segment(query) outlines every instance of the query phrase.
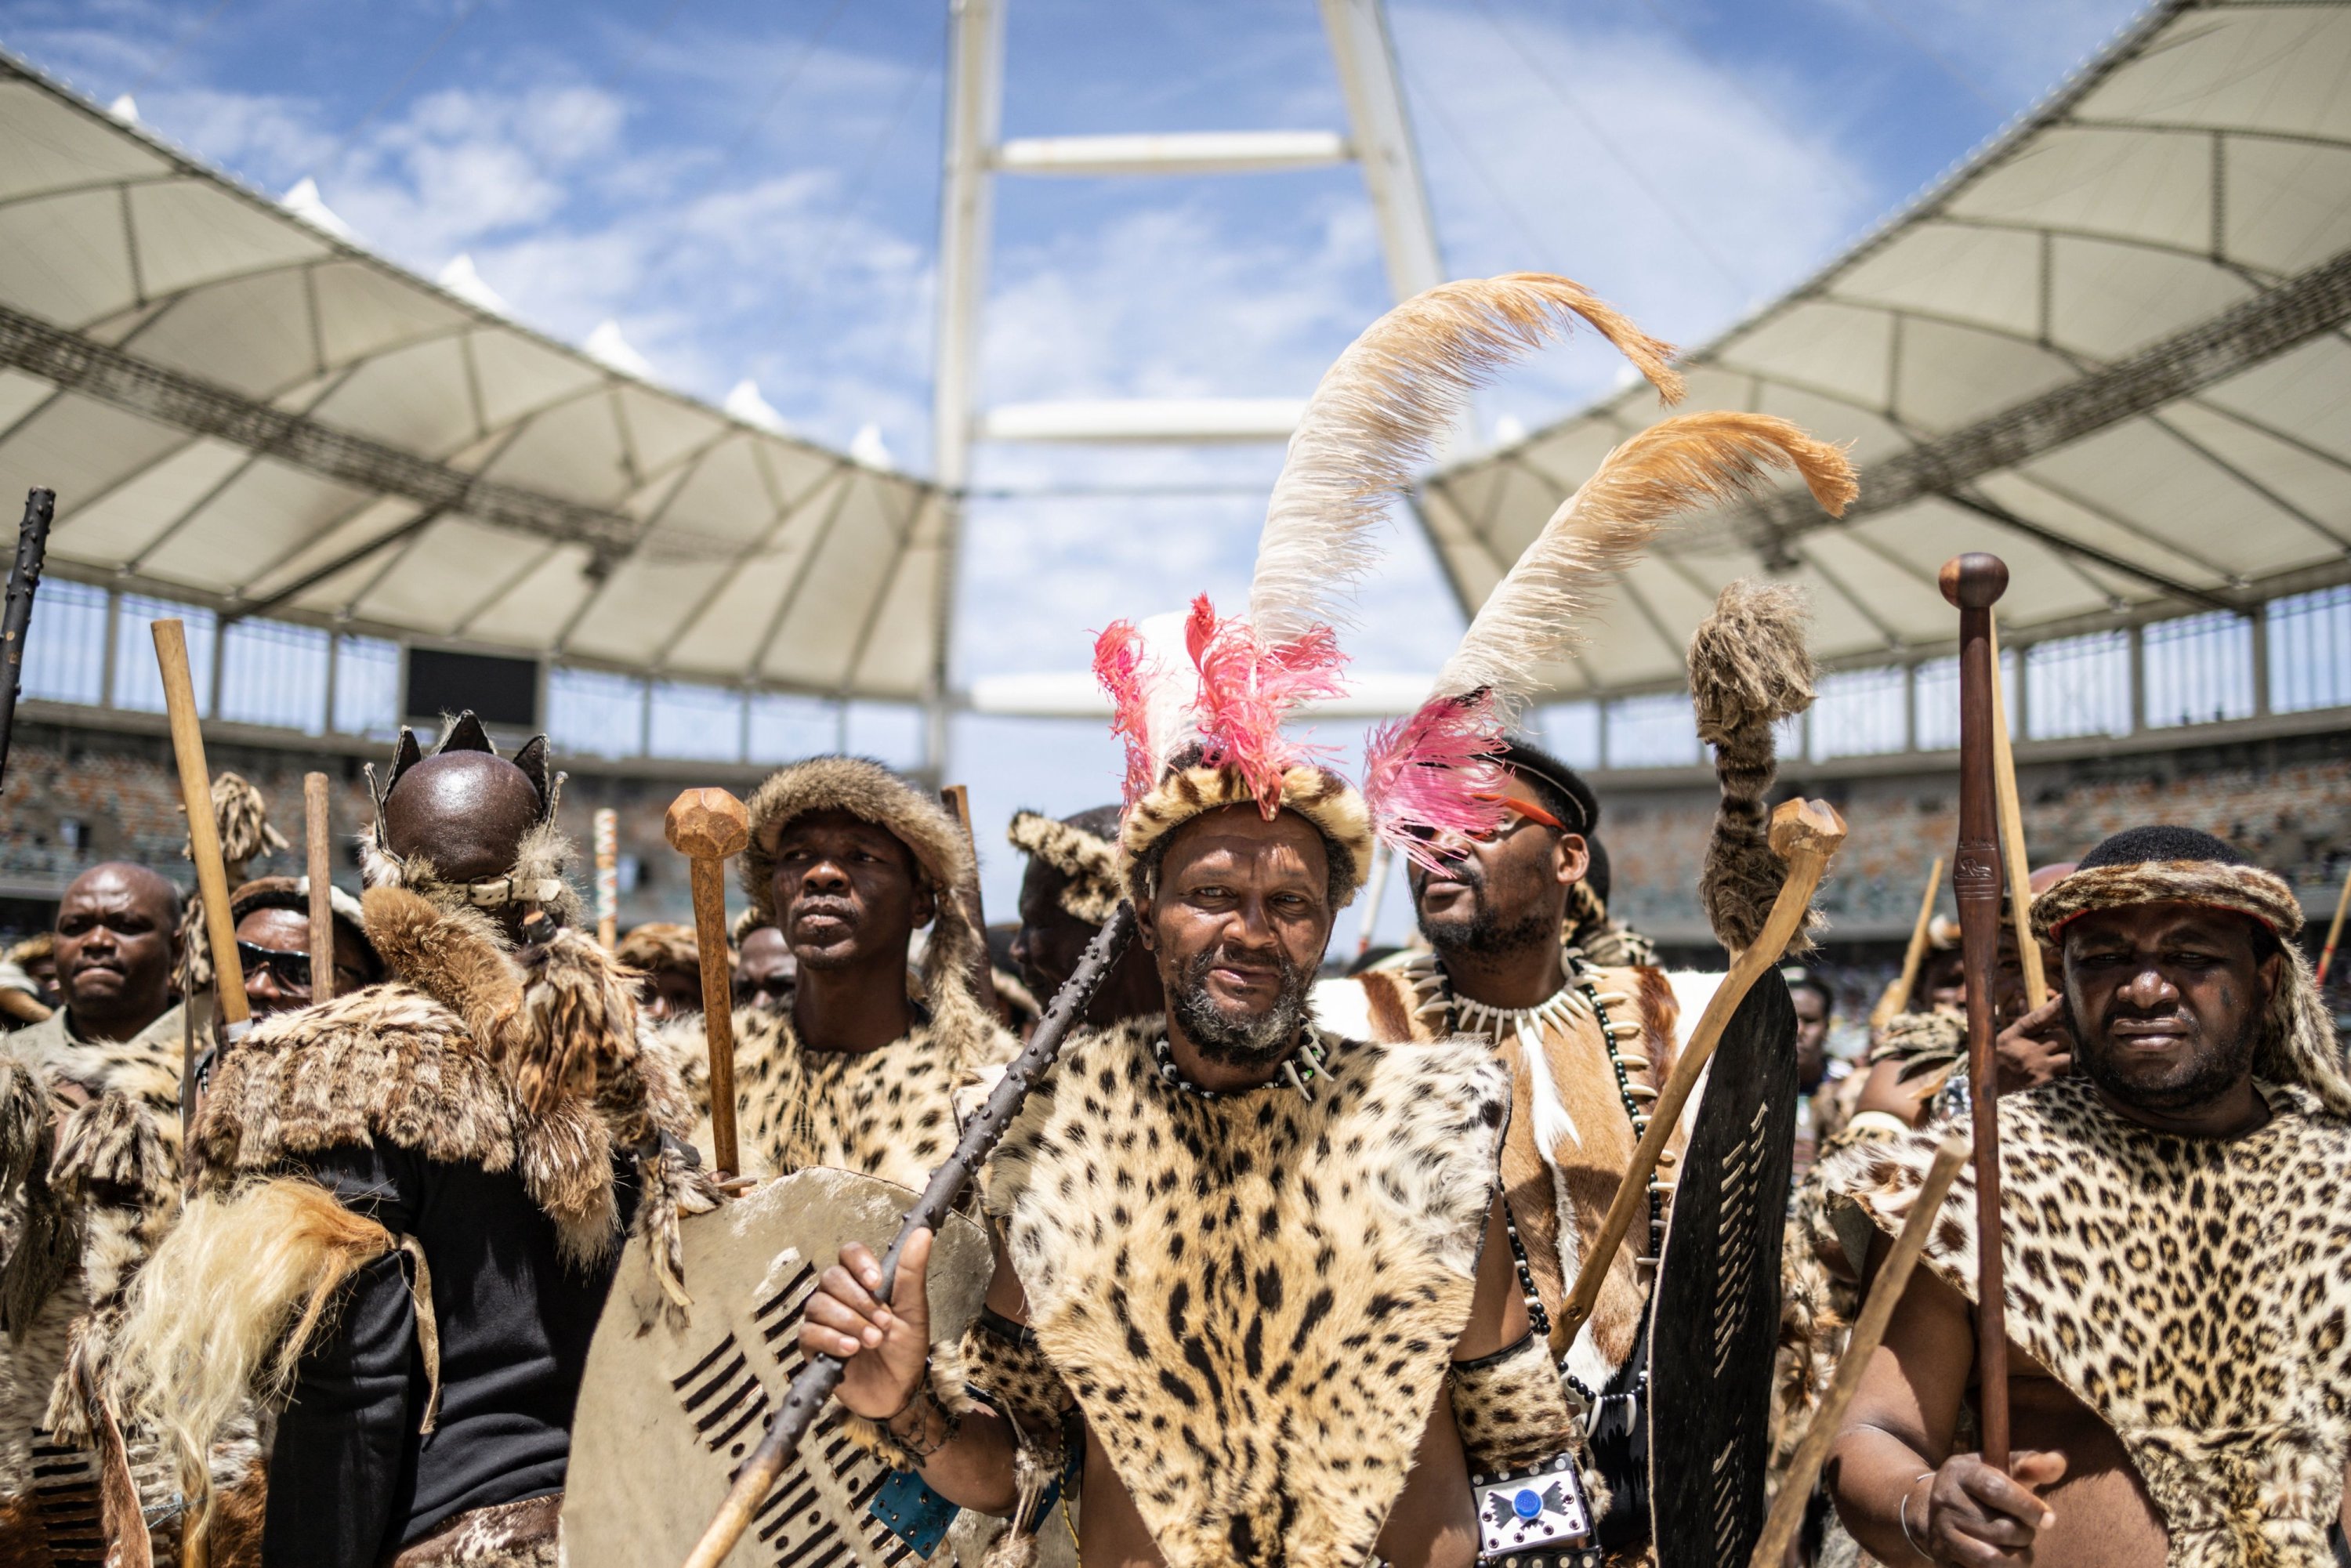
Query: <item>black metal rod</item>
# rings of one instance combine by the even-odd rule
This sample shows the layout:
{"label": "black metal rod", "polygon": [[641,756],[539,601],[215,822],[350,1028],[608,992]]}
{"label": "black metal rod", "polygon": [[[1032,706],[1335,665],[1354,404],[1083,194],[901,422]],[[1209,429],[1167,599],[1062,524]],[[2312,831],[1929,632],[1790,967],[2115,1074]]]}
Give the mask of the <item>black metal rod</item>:
{"label": "black metal rod", "polygon": [[[890,1301],[900,1258],[911,1234],[919,1228],[937,1229],[1019,1113],[1030,1090],[1052,1064],[1066,1036],[1129,945],[1136,925],[1132,904],[1122,902],[1093,938],[1030,1037],[962,1134],[955,1150],[935,1170],[883,1260],[879,1301]],[[794,1379],[758,1448],[744,1463],[722,1507],[687,1561],[688,1568],[716,1568],[732,1549],[845,1375],[843,1360],[819,1352]]]}
{"label": "black metal rod", "polygon": [[21,669],[34,599],[45,561],[47,538],[54,515],[55,492],[44,487],[33,487],[28,492],[0,621],[0,661],[5,661],[5,683],[0,683],[0,785],[5,785],[5,768],[13,732],[13,722],[21,683]]}

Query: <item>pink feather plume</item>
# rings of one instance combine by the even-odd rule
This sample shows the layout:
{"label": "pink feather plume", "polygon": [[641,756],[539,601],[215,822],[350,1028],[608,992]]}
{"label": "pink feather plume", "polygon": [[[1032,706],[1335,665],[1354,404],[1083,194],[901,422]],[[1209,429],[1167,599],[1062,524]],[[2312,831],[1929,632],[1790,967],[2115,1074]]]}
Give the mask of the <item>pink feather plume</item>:
{"label": "pink feather plume", "polygon": [[1147,654],[1144,641],[1134,622],[1123,620],[1112,623],[1096,635],[1092,672],[1113,703],[1112,731],[1122,738],[1126,755],[1122,800],[1130,808],[1155,783],[1155,763],[1148,725],[1148,693],[1143,667]]}
{"label": "pink feather plume", "polygon": [[1429,831],[1474,836],[1488,835],[1502,826],[1502,770],[1491,757],[1504,737],[1504,722],[1494,693],[1483,688],[1458,695],[1434,697],[1411,715],[1376,728],[1367,743],[1363,789],[1378,833],[1396,851],[1432,871],[1440,863],[1430,848]]}
{"label": "pink feather plume", "polygon": [[1240,772],[1264,816],[1270,821],[1280,805],[1283,776],[1289,768],[1312,758],[1315,748],[1290,740],[1281,731],[1282,723],[1302,702],[1343,694],[1345,657],[1331,627],[1318,624],[1294,639],[1269,644],[1244,618],[1219,619],[1206,595],[1195,600],[1186,629],[1187,647],[1201,676],[1196,715],[1207,764],[1232,767]]}

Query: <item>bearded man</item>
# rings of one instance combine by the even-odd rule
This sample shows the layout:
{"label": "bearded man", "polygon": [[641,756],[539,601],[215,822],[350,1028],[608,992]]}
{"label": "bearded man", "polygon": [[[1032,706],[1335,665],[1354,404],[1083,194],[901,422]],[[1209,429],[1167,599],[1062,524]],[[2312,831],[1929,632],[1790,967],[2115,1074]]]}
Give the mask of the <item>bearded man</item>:
{"label": "bearded man", "polygon": [[[2345,1333],[2351,1231],[2340,1197],[2351,1175],[2351,1086],[2299,941],[2304,915],[2287,884],[2218,839],[2185,829],[2149,826],[2112,836],[2032,903],[2032,934],[2062,952],[2063,997],[2081,1074],[1998,1099],[2013,1454],[2005,1473],[1986,1466],[1959,1436],[1974,1365],[1975,1190],[1962,1171],[1832,1450],[1828,1480],[1847,1528],[1884,1563],[2020,1563],[2053,1568],[2332,1563],[2351,1439],[2351,1336]],[[1828,1162],[1829,1183],[1876,1226],[1875,1255],[1904,1221],[1931,1155],[1931,1133],[1852,1150]]]}
{"label": "bearded man", "polygon": [[656,1277],[676,1290],[678,1211],[714,1199],[680,1142],[692,1119],[676,1071],[638,1023],[630,976],[580,932],[543,737],[507,761],[466,713],[431,757],[404,730],[363,847],[365,929],[389,980],[266,1019],[222,1053],[193,1126],[199,1196],[134,1287],[123,1378],[136,1410],[184,1438],[183,1475],[205,1448],[208,1421],[243,1400],[282,1393],[261,1531],[264,1563],[308,1565],[554,1564],[574,1400],[624,1233],[633,1224]]}
{"label": "bearded man", "polygon": [[[735,1018],[736,1071],[745,1159],[777,1176],[815,1165],[848,1169],[919,1189],[957,1136],[953,1092],[961,1075],[1013,1047],[977,999],[973,980],[985,948],[956,891],[977,883],[968,837],[936,800],[872,761],[822,756],[778,769],[747,802],[751,833],[741,873],[755,920],[779,931],[797,968],[789,1009],[739,1008]],[[918,988],[910,987],[908,957],[914,932],[928,925]]]}
{"label": "bearded man", "polygon": [[1517,1289],[1489,1183],[1509,1092],[1494,1062],[1437,1045],[1351,1042],[1311,1026],[1307,996],[1338,909],[1358,890],[1369,844],[1360,796],[1320,768],[1290,769],[1278,812],[1265,817],[1233,773],[1194,762],[1128,813],[1123,862],[1163,991],[1163,1012],[1074,1035],[990,1161],[986,1200],[1003,1239],[987,1311],[954,1361],[930,1362],[923,1278],[928,1238],[909,1248],[894,1308],[874,1302],[875,1260],[853,1245],[825,1275],[806,1315],[802,1348],[851,1357],[841,1396],[880,1446],[945,1496],[1034,1529],[1036,1491],[1078,1444],[1081,1555],[1085,1562],[1177,1563],[1390,1561],[1466,1565],[1478,1549],[1464,1442],[1557,1453],[1567,1442],[1567,1412]]}
{"label": "bearded man", "polygon": [[[1085,948],[1124,896],[1116,870],[1119,807],[1103,805],[1057,821],[1029,810],[1015,814],[1008,839],[1028,856],[1019,903],[1020,923],[1011,954],[1029,991],[1040,1004],[1048,1004],[1075,971]],[[1158,1011],[1165,1005],[1156,969],[1148,950],[1136,944],[1123,953],[1091,999],[1082,1022],[1098,1028]]]}
{"label": "bearded man", "polygon": [[[1417,922],[1430,951],[1319,988],[1316,1003],[1326,1021],[1354,1023],[1376,1040],[1480,1040],[1511,1073],[1513,1111],[1499,1167],[1508,1201],[1510,1245],[1540,1336],[1563,1303],[1587,1246],[1601,1226],[1671,1065],[1677,1013],[1664,971],[1652,967],[1599,968],[1559,936],[1592,902],[1578,893],[1590,867],[1587,836],[1598,819],[1598,801],[1580,776],[1524,737],[1513,736],[1493,755],[1502,772],[1503,826],[1482,841],[1446,834],[1430,841],[1437,868],[1413,863],[1408,873]],[[1601,1521],[1603,1543],[1623,1550],[1647,1539],[1645,1445],[1637,1421],[1646,1368],[1639,1343],[1667,1211],[1662,1192],[1653,1194],[1647,1220],[1612,1260],[1593,1316],[1577,1336],[1565,1366],[1571,1391],[1587,1410],[1597,1410],[1592,1457],[1608,1483],[1613,1506]]]}

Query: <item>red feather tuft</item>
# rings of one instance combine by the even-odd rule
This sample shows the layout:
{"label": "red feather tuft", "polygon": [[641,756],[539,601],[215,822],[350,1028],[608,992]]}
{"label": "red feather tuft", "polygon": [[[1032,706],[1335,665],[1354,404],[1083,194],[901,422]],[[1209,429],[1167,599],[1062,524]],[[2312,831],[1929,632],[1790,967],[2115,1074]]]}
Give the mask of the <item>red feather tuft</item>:
{"label": "red feather tuft", "polygon": [[1142,667],[1148,653],[1144,640],[1134,622],[1123,620],[1113,622],[1096,636],[1092,672],[1113,703],[1112,731],[1122,738],[1126,751],[1123,794],[1124,806],[1131,807],[1155,783],[1155,766],[1148,728],[1148,701]]}
{"label": "red feather tuft", "polygon": [[1280,808],[1283,776],[1290,768],[1313,758],[1315,749],[1290,740],[1282,734],[1281,724],[1302,702],[1343,694],[1345,658],[1330,626],[1315,626],[1298,638],[1269,645],[1244,618],[1218,619],[1205,595],[1195,601],[1186,631],[1187,644],[1201,675],[1196,714],[1205,760],[1210,767],[1234,767],[1242,776],[1264,816],[1270,821]]}
{"label": "red feather tuft", "polygon": [[1502,826],[1502,770],[1492,758],[1503,737],[1503,725],[1494,693],[1482,688],[1458,696],[1433,698],[1410,716],[1377,728],[1367,742],[1364,792],[1379,835],[1406,857],[1432,871],[1440,864],[1430,846],[1431,832],[1483,837]]}

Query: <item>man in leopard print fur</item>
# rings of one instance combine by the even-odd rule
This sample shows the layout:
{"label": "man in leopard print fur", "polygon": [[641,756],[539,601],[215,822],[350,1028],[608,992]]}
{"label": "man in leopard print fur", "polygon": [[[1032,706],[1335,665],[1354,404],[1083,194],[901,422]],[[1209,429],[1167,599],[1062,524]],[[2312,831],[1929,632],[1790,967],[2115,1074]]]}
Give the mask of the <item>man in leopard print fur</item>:
{"label": "man in leopard print fur", "polygon": [[[2166,1562],[2177,1568],[2335,1563],[2351,1434],[2351,1227],[2340,1202],[2351,1168],[2351,1085],[2299,943],[2304,915],[2288,885],[2217,839],[2184,829],[2140,828],[2110,837],[2033,903],[2033,935],[2062,952],[2064,998],[2081,1074],[1999,1100],[2013,1453],[2005,1473],[1986,1466],[1959,1437],[1973,1364],[1974,1190],[1967,1174],[1954,1186],[1915,1277],[1836,1438],[1828,1476],[1843,1519],[1884,1563],[2037,1563],[2043,1568],[2111,1568]],[[1875,1224],[1876,1255],[1915,1199],[1932,1134],[1838,1155],[1829,1186]]]}
{"label": "man in leopard print fur", "polygon": [[1499,1063],[1453,1042],[1352,1042],[1311,1026],[1305,998],[1338,910],[1359,887],[1370,844],[1360,796],[1319,768],[1291,769],[1280,810],[1265,816],[1230,771],[1197,764],[1177,770],[1127,814],[1121,860],[1162,985],[1165,1012],[1075,1035],[990,1160],[986,1192],[1001,1245],[987,1312],[952,1364],[926,1357],[925,1238],[909,1248],[893,1309],[874,1302],[875,1260],[854,1246],[826,1273],[803,1321],[802,1347],[851,1358],[841,1395],[869,1439],[964,1505],[1016,1516],[1009,1553],[1037,1524],[1040,1493],[1065,1472],[1076,1475],[1081,1557],[1091,1563],[1361,1564],[1370,1557],[1465,1568],[1478,1548],[1468,1471],[1562,1450],[1570,1419],[1515,1281],[1493,1179],[1510,1089]]}
{"label": "man in leopard print fur", "polygon": [[[751,836],[741,871],[755,921],[779,930],[797,967],[788,1007],[739,1006],[735,1012],[736,1074],[744,1158],[758,1173],[780,1175],[811,1166],[838,1166],[920,1189],[957,1137],[954,1093],[959,1076],[1013,1047],[977,998],[974,981],[986,950],[965,898],[977,879],[968,837],[938,802],[876,763],[849,757],[819,757],[778,769],[748,801]],[[918,977],[910,974],[909,952],[914,932],[929,927]]]}
{"label": "man in leopard print fur", "polygon": [[[1326,1021],[1382,1040],[1475,1039],[1512,1073],[1513,1113],[1499,1167],[1512,1222],[1511,1240],[1543,1314],[1559,1312],[1591,1239],[1598,1231],[1642,1132],[1636,1124],[1671,1071],[1677,1009],[1663,971],[1652,966],[1602,966],[1559,938],[1591,904],[1583,896],[1599,802],[1580,775],[1523,737],[1512,737],[1499,754],[1505,820],[1485,841],[1439,837],[1440,870],[1413,863],[1407,873],[1418,925],[1431,951],[1317,988],[1317,1006]],[[1642,1331],[1655,1266],[1646,1216],[1636,1236],[1614,1256],[1594,1311],[1565,1362],[1579,1398],[1594,1406],[1592,1453],[1610,1507],[1600,1521],[1600,1541],[1613,1551],[1638,1554],[1649,1537]]]}

